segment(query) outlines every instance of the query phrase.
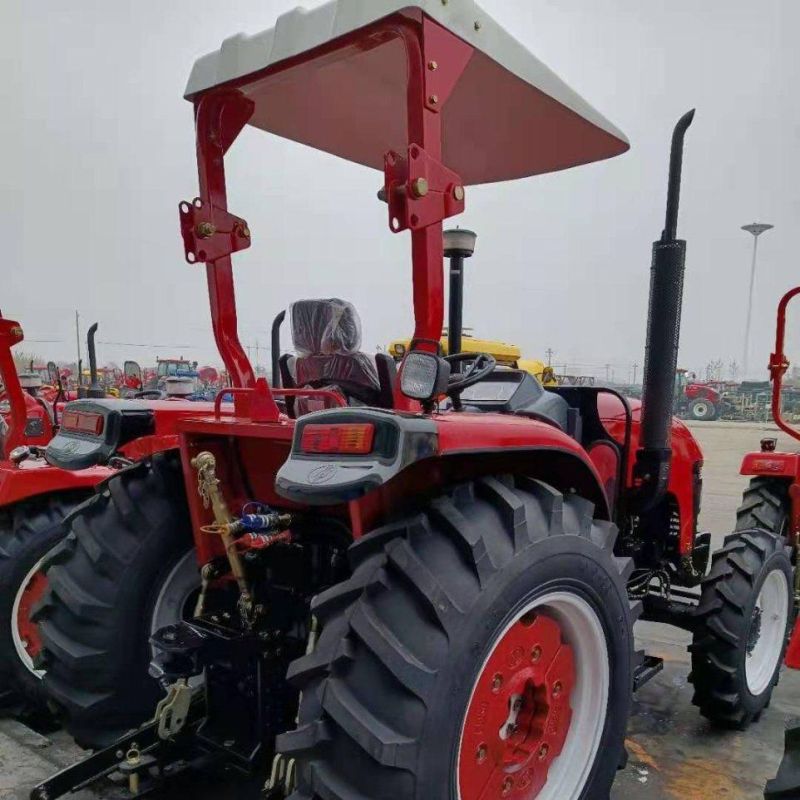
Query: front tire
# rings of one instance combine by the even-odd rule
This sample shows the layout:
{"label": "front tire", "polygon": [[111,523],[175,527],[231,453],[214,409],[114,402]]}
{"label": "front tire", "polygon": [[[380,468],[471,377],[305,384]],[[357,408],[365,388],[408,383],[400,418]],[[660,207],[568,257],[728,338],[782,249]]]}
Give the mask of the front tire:
{"label": "front tire", "polygon": [[630,561],[613,557],[616,527],[592,518],[593,505],[575,496],[564,497],[544,483],[525,479],[487,478],[460,487],[429,505],[422,514],[372,532],[351,548],[354,576],[315,599],[314,612],[324,628],[315,652],[293,663],[289,677],[302,692],[298,729],[279,737],[278,750],[298,760],[299,785],[291,800],[370,798],[374,800],[478,800],[487,781],[517,800],[575,800],[607,796],[621,760],[632,691],[633,611],[625,589]]}
{"label": "front tire", "polygon": [[768,705],[774,688],[777,684],[794,616],[793,572],[788,548],[780,536],[761,529],[738,532],[726,538],[724,547],[714,554],[711,572],[704,580],[697,615],[699,623],[692,646],[692,670],[690,679],[695,688],[693,701],[705,717],[722,727],[744,729],[755,720]]}
{"label": "front tire", "polygon": [[99,492],[71,518],[69,535],[47,560],[46,571],[49,587],[35,614],[42,635],[45,690],[60,708],[65,727],[82,747],[100,748],[151,716],[163,691],[148,671],[151,654],[149,638],[154,628],[181,621],[191,607],[199,579],[180,462],[175,454],[155,454],[152,459],[111,477]]}
{"label": "front tire", "polygon": [[789,515],[788,511],[789,503],[787,482],[759,476],[752,479],[743,495],[742,503],[737,510],[736,532],[759,528],[773,533],[784,539],[787,544],[786,538]]}

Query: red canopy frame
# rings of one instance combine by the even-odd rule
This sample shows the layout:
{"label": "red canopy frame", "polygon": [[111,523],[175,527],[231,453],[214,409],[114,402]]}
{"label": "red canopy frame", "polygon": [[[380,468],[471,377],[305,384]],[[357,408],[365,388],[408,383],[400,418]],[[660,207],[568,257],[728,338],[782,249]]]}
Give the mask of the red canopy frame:
{"label": "red canopy frame", "polygon": [[6,441],[6,448],[8,452],[25,442],[24,434],[27,420],[27,412],[24,392],[21,385],[13,358],[12,347],[24,340],[23,330],[18,322],[6,319],[0,315],[0,374],[10,406],[10,417],[9,432]]}
{"label": "red canopy frame", "polygon": [[772,392],[772,413],[775,422],[782,431],[800,441],[800,432],[785,421],[782,411],[782,389],[783,377],[791,364],[785,354],[785,340],[786,314],[789,303],[800,294],[800,287],[796,287],[785,294],[779,304],[777,316],[776,339],[775,350],[771,355],[769,365],[770,376],[773,383]]}
{"label": "red canopy frame", "polygon": [[[331,62],[399,38],[404,45],[408,69],[407,108],[408,152],[385,154],[385,193],[389,207],[390,229],[396,233],[411,229],[415,328],[412,348],[436,352],[444,318],[443,221],[465,210],[465,191],[460,177],[442,164],[442,128],[440,112],[460,79],[475,49],[424,15],[418,20],[397,14],[266,70],[194,97],[198,171],[200,194],[193,202],[180,203],[180,215],[187,262],[206,262],[210,307],[216,344],[235,387],[254,391],[234,394],[237,415],[256,416],[262,421],[278,420],[279,411],[265,380],[258,380],[239,339],[231,254],[251,246],[248,223],[228,212],[224,157],[255,110],[255,104],[242,89],[264,78],[289,69],[316,69],[321,61]],[[409,407],[406,399],[398,396],[395,405]]]}

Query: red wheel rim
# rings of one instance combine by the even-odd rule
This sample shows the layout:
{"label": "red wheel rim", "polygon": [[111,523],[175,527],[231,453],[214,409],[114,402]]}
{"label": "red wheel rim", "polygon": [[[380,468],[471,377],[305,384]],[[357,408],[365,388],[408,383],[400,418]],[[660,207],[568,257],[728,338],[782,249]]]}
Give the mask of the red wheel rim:
{"label": "red wheel rim", "polygon": [[461,800],[534,800],[546,784],[550,766],[563,750],[572,718],[570,699],[576,680],[573,650],[563,639],[559,623],[542,614],[531,612],[512,625],[494,646],[478,678],[465,718],[459,755],[458,774]]}
{"label": "red wheel rim", "polygon": [[42,649],[42,642],[38,627],[30,618],[34,607],[43,597],[48,585],[48,580],[44,573],[37,570],[28,580],[18,597],[16,612],[16,625],[20,644],[32,660],[38,656]]}

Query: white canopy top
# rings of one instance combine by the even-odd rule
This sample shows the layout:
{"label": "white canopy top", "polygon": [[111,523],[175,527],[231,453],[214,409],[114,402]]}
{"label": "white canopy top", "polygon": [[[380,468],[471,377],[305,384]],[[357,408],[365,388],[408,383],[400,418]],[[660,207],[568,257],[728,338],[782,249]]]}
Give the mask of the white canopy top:
{"label": "white canopy top", "polygon": [[[225,40],[220,49],[196,61],[184,95],[188,98],[233,81],[257,103],[252,125],[378,169],[383,169],[383,154],[389,149],[406,149],[405,92],[405,56],[398,42],[354,55],[345,63],[321,62],[317,71],[288,69],[270,82],[269,68],[307,52],[314,62],[314,49],[396,13],[427,16],[472,46],[476,51],[452,97],[443,109],[444,164],[460,173],[467,184],[509,179],[561,169],[614,156],[629,149],[626,137],[471,0],[354,0],[332,0],[312,10],[298,8],[281,16],[274,28],[251,36],[240,34]],[[241,80],[254,74],[253,84]]]}

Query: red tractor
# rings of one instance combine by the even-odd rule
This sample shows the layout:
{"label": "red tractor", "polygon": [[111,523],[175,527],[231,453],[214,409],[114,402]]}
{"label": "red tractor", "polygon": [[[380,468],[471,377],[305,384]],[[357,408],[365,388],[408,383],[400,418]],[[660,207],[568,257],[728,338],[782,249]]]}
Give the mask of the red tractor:
{"label": "red tractor", "polygon": [[710,383],[697,381],[694,375],[686,370],[678,369],[676,375],[676,412],[694,421],[709,421],[718,419],[725,409],[725,401],[719,389]]}
{"label": "red tractor", "polygon": [[[45,671],[39,628],[31,619],[31,613],[48,588],[42,568],[45,557],[66,535],[63,519],[94,493],[96,487],[104,480],[143,458],[158,459],[157,452],[177,447],[176,420],[189,409],[195,412],[199,404],[136,402],[135,420],[119,428],[113,405],[98,382],[94,341],[97,324],[91,327],[87,337],[91,382],[79,389],[88,402],[103,403],[118,439],[113,458],[99,466],[80,464],[80,446],[72,451],[74,469],[65,470],[44,461],[43,449],[60,429],[78,438],[86,433],[101,434],[96,417],[66,407],[60,398],[63,390],[57,368],[51,364],[49,380],[57,386],[57,396],[51,405],[38,395],[32,386],[27,392],[22,386],[14,364],[12,348],[24,340],[20,323],[0,317],[0,378],[7,410],[0,421],[0,598],[0,702],[25,711],[40,709],[44,701],[40,683]],[[214,407],[205,404],[206,414]]]}
{"label": "red tractor", "polygon": [[[79,472],[66,472],[47,465],[39,454],[57,430],[63,405],[59,397],[51,404],[38,396],[32,386],[27,390],[21,385],[11,349],[24,340],[23,330],[18,322],[0,317],[0,377],[3,387],[0,401],[6,404],[7,410],[0,419],[0,621],[0,702],[18,705],[20,698],[38,703],[41,698],[40,682],[33,661],[41,652],[41,643],[34,626],[29,622],[30,610],[43,594],[46,585],[37,567],[48,550],[64,536],[63,518],[92,493],[94,485],[112,472],[107,468],[101,467]],[[58,380],[57,370],[52,380]]]}
{"label": "red tractor", "polygon": [[[740,471],[742,475],[752,477],[738,512],[737,527],[742,528],[755,525],[774,532],[792,544],[793,562],[797,566],[797,548],[800,535],[800,453],[777,451],[777,438],[766,437],[761,440],[760,451],[745,455]],[[774,422],[781,430],[796,440],[800,440],[800,432],[784,418],[783,378],[791,365],[785,350],[786,316],[789,305],[800,293],[800,286],[785,294],[778,305],[775,348],[769,359],[769,371],[772,384],[772,398],[771,409]],[[767,787],[766,797],[771,799],[800,797],[800,727],[786,731],[786,755],[779,774]],[[766,626],[776,613],[774,597],[778,589],[772,591],[765,585],[757,605]],[[800,624],[795,629],[787,651],[786,662],[790,668],[800,669]],[[796,572],[793,588],[796,598],[800,598],[800,580]]]}
{"label": "red tractor", "polygon": [[[215,338],[232,385],[234,415],[197,415],[179,422],[180,447],[111,478],[103,492],[71,516],[71,535],[47,572],[51,588],[35,614],[45,643],[46,686],[65,711],[66,724],[85,742],[119,739],[34,789],[34,800],[52,799],[117,770],[137,795],[189,766],[227,766],[244,775],[266,775],[269,798],[362,800],[575,800],[607,796],[623,754],[632,691],[659,671],[660,660],[634,650],[633,624],[641,615],[693,631],[693,679],[700,711],[719,725],[746,727],[770,701],[793,615],[792,566],[782,534],[756,527],[736,533],[711,560],[709,535],[697,533],[703,454],[685,425],[671,418],[685,255],[676,231],[685,116],[674,132],[666,228],[654,246],[643,405],[602,387],[545,388],[524,371],[497,368],[489,355],[438,352],[444,314],[443,221],[465,211],[466,186],[527,177],[616,156],[629,149],[624,135],[566,86],[470,0],[457,3],[336,0],[314,10],[290,12],[270,32],[234,38],[196,64],[186,93],[194,109],[200,194],[179,206],[187,261],[205,265]],[[248,223],[228,211],[224,158],[247,124],[381,171],[390,231],[410,232],[415,333],[386,401],[375,362],[359,350],[358,319],[351,305],[337,301],[306,301],[291,325],[303,347],[293,365],[294,387],[274,389],[257,377],[238,338],[231,256],[252,244]],[[202,580],[180,623],[153,629],[151,576],[165,570],[163,552],[187,547],[163,518],[181,522]],[[107,463],[119,440],[111,409],[78,401],[68,408],[89,415],[103,433],[60,431],[47,454],[63,466]],[[763,643],[754,601],[765,582],[783,586],[784,631]],[[276,399],[328,401],[336,407],[297,417],[281,413]],[[455,230],[447,235],[452,258],[469,256],[470,236]],[[749,682],[748,659],[758,651],[758,685]]]}

